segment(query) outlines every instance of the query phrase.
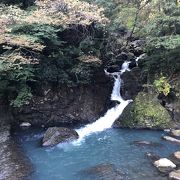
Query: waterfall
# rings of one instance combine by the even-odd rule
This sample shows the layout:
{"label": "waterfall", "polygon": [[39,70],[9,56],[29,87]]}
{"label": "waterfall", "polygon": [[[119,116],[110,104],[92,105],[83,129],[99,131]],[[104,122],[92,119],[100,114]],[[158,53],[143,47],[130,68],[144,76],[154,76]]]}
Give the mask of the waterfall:
{"label": "waterfall", "polygon": [[143,54],[142,54],[135,59],[136,65],[137,67],[138,65],[138,61],[143,58],[147,56],[146,55],[145,53]]}
{"label": "waterfall", "polygon": [[122,65],[121,69],[119,72],[115,72],[111,73],[107,72],[107,70],[104,70],[106,75],[110,76],[114,78],[114,84],[113,89],[111,95],[111,100],[118,101],[119,103],[114,107],[108,110],[104,116],[99,118],[98,120],[91,124],[86,125],[86,126],[76,130],[79,135],[79,139],[76,141],[79,142],[87,136],[92,133],[99,132],[109,128],[111,128],[111,127],[115,121],[122,113],[124,109],[132,100],[123,100],[123,99],[120,93],[121,83],[121,75],[126,71],[130,71],[129,66],[130,61],[125,61]]}

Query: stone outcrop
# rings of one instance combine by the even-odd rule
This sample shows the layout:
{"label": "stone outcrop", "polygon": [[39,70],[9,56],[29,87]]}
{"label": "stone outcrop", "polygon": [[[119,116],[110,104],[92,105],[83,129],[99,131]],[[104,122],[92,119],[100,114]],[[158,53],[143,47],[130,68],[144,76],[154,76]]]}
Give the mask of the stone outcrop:
{"label": "stone outcrop", "polygon": [[115,122],[115,126],[133,128],[140,128],[159,129],[163,129],[171,127],[171,118],[167,111],[159,102],[155,95],[144,92],[140,92],[136,97],[133,103],[129,104],[123,112],[119,119]]}
{"label": "stone outcrop", "polygon": [[78,139],[78,135],[76,131],[72,129],[61,127],[52,127],[48,128],[44,135],[42,142],[42,145],[45,146],[52,146],[56,145],[60,143],[71,141],[77,139]]}
{"label": "stone outcrop", "polygon": [[123,73],[122,77],[121,77],[123,81],[121,87],[121,89],[122,97],[127,100],[128,99],[134,99],[137,95],[142,89],[142,84],[140,76],[141,71],[140,68],[136,67],[134,68],[129,72],[127,72]]}
{"label": "stone outcrop", "polygon": [[94,84],[85,86],[73,87],[65,87],[67,86],[57,88],[54,90],[50,87],[45,88],[42,96],[34,96],[32,100],[29,105],[26,105],[20,108],[13,110],[14,122],[15,124],[25,122],[29,122],[33,126],[39,126],[43,125],[48,126],[56,126],[67,125],[86,124],[92,122],[99,118],[99,116],[103,114],[111,92],[111,84],[106,83],[98,85]]}

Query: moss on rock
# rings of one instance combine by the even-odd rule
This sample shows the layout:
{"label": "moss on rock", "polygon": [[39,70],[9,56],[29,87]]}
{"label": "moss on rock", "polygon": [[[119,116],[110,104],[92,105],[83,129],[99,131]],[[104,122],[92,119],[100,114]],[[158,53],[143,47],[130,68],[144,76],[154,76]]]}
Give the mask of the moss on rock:
{"label": "moss on rock", "polygon": [[171,126],[171,118],[170,116],[164,107],[162,106],[161,105],[155,95],[149,94],[144,92],[140,92],[135,99],[133,104],[131,104],[127,107],[118,121],[121,127],[136,128],[145,128],[158,129],[162,129],[167,128]]}

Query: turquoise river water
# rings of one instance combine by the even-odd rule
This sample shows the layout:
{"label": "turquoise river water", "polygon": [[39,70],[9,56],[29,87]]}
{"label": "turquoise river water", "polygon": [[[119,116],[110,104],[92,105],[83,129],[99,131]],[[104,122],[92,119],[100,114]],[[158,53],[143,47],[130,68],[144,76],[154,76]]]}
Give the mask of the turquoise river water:
{"label": "turquoise river water", "polygon": [[[145,154],[149,152],[154,153],[162,157],[167,157],[172,153],[180,149],[178,145],[165,141],[160,138],[166,133],[162,131],[139,130],[111,129],[98,133],[92,134],[85,138],[85,140],[78,145],[74,145],[69,143],[58,145],[54,147],[45,148],[41,147],[41,142],[44,130],[40,129],[30,129],[28,130],[23,130],[14,134],[17,140],[26,155],[29,159],[33,166],[33,173],[27,178],[31,180],[95,180],[93,179],[102,180],[118,180],[122,179],[126,180],[162,180],[166,178],[159,174]],[[141,141],[144,140],[158,143],[158,146],[143,145],[135,145],[132,141]],[[102,170],[102,174],[98,171],[97,164],[99,168],[101,165],[105,165],[105,170]],[[113,165],[114,170],[110,169],[107,169]],[[117,172],[121,174],[116,176]],[[92,167],[97,167],[93,169]]]}

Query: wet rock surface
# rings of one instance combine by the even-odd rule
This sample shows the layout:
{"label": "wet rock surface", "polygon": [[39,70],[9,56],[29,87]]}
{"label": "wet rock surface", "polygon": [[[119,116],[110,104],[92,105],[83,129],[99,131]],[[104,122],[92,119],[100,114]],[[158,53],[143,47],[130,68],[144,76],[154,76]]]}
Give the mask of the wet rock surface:
{"label": "wet rock surface", "polygon": [[173,172],[169,173],[169,179],[172,180],[180,180],[180,168],[179,170],[171,171]]}
{"label": "wet rock surface", "polygon": [[139,92],[142,90],[142,84],[140,76],[141,71],[140,68],[136,67],[134,68],[129,72],[125,72],[122,76],[122,80],[123,80],[121,87],[122,95],[123,98],[127,100],[128,99],[134,99],[138,93]]}
{"label": "wet rock surface", "polygon": [[180,138],[180,129],[178,130],[171,130],[169,134],[174,137],[176,137]]}
{"label": "wet rock surface", "polygon": [[29,163],[28,159],[23,156],[23,154],[17,144],[9,135],[10,135],[8,130],[6,131],[2,130],[4,131],[0,131],[0,180],[17,180],[26,179],[28,175],[32,172],[32,167]]}
{"label": "wet rock surface", "polygon": [[42,145],[45,146],[53,146],[58,144],[61,143],[74,140],[77,139],[78,139],[78,135],[76,131],[72,129],[61,127],[52,127],[48,128],[44,135],[42,142]]}
{"label": "wet rock surface", "polygon": [[88,177],[92,178],[96,180],[123,180],[124,178],[124,173],[123,173],[112,164],[106,163],[108,164],[104,163],[106,164],[100,164],[90,168],[86,169],[82,171],[81,170],[81,174],[82,174],[88,178]]}
{"label": "wet rock surface", "polygon": [[163,136],[162,139],[166,140],[171,142],[180,144],[180,140],[169,136]]}
{"label": "wet rock surface", "polygon": [[171,127],[172,120],[167,110],[160,104],[158,100],[154,94],[150,94],[146,92],[140,92],[136,97],[133,102],[126,107],[123,112],[119,118],[115,123],[116,128],[117,127],[134,128],[141,129],[145,128],[152,129],[163,129]]}
{"label": "wet rock surface", "polygon": [[72,87],[60,87],[54,91],[51,86],[44,88],[44,94],[41,96],[34,96],[30,104],[18,109],[13,109],[14,123],[16,124],[20,124],[23,122],[29,122],[33,126],[39,126],[44,125],[48,127],[50,126],[73,125],[80,124],[84,124],[95,121],[100,115],[104,113],[104,109],[109,98],[111,91],[112,85],[106,82],[106,83],[99,85],[95,84],[84,86]]}
{"label": "wet rock surface", "polygon": [[162,158],[158,160],[153,163],[156,168],[157,166],[157,169],[161,172],[166,174],[173,170],[175,167],[176,169],[176,166],[173,162],[166,158]]}
{"label": "wet rock surface", "polygon": [[137,146],[145,146],[154,147],[158,147],[162,145],[159,143],[148,141],[133,141],[133,143],[131,143]]}
{"label": "wet rock surface", "polygon": [[180,151],[178,151],[174,153],[170,156],[170,158],[174,164],[175,163],[179,168],[180,166]]}
{"label": "wet rock surface", "polygon": [[153,164],[155,160],[156,161],[160,159],[160,156],[152,152],[149,152],[147,153],[146,154],[147,157]]}

